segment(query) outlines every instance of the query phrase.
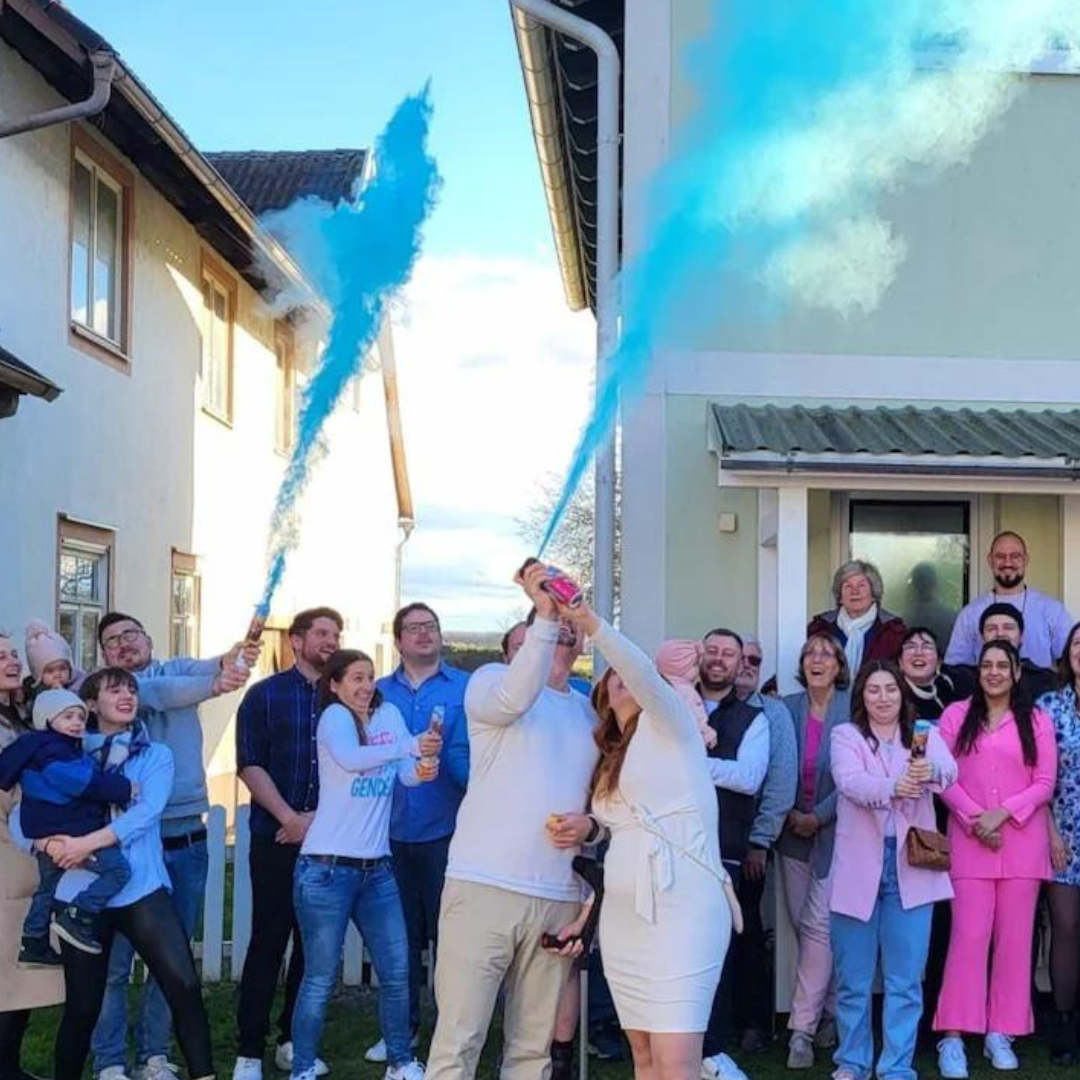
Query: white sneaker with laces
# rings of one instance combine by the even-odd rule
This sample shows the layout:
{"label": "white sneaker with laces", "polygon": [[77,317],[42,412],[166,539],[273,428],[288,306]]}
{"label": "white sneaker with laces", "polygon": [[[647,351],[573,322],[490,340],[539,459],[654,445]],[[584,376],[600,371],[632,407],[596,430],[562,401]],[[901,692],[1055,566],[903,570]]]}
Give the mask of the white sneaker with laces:
{"label": "white sneaker with laces", "polygon": [[701,1074],[702,1080],[749,1080],[746,1074],[727,1053],[720,1053],[709,1057],[705,1057],[702,1063]]}
{"label": "white sneaker with laces", "polygon": [[[292,1042],[288,1041],[277,1046],[275,1052],[275,1065],[280,1071],[292,1073],[294,1060],[294,1051]],[[330,1071],[330,1067],[317,1055],[314,1066],[314,1076],[318,1078],[325,1077]]]}
{"label": "white sneaker with laces", "polygon": [[992,1067],[997,1070],[1004,1071],[1016,1071],[1019,1067],[1019,1062],[1017,1056],[1012,1048],[1012,1038],[1001,1033],[991,1032],[986,1035],[984,1043],[984,1056],[989,1059]]}
{"label": "white sneaker with laces", "polygon": [[410,1062],[401,1066],[388,1068],[385,1073],[385,1080],[424,1080],[425,1072],[424,1064],[415,1059]]}
{"label": "white sneaker with laces", "polygon": [[233,1073],[233,1080],[262,1080],[262,1059],[238,1056],[235,1063]]}
{"label": "white sneaker with laces", "polygon": [[96,1080],[130,1080],[126,1074],[126,1068],[121,1065],[104,1067],[97,1075]]}
{"label": "white sneaker with laces", "polygon": [[[365,1051],[364,1056],[365,1060],[375,1063],[385,1063],[388,1057],[385,1040],[381,1037],[376,1043],[371,1046]],[[419,1031],[412,1033],[410,1040],[410,1049],[414,1051],[418,1049],[420,1040]]]}
{"label": "white sneaker with laces", "polygon": [[954,1036],[944,1037],[937,1045],[938,1053],[938,1071],[943,1080],[968,1080],[968,1065],[963,1042],[961,1038]]}
{"label": "white sneaker with laces", "polygon": [[133,1074],[132,1080],[175,1080],[180,1071],[179,1066],[171,1063],[165,1055],[151,1055],[144,1064],[136,1069]]}

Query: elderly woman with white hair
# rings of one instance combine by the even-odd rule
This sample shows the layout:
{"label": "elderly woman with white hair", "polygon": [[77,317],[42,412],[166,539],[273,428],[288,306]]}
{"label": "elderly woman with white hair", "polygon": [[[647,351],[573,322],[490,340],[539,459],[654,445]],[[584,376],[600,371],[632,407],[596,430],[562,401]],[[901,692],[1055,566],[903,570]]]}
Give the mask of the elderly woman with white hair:
{"label": "elderly woman with white hair", "polygon": [[836,608],[815,616],[808,625],[807,637],[824,634],[836,639],[844,650],[852,678],[856,676],[863,663],[872,660],[896,660],[907,628],[901,617],[881,607],[884,589],[880,573],[872,563],[856,558],[843,564],[834,574],[832,588]]}

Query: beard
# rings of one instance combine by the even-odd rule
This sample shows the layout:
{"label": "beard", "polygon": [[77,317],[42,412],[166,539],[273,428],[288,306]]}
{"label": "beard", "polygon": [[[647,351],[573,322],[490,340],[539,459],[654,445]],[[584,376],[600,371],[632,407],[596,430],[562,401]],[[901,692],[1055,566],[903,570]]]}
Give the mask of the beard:
{"label": "beard", "polygon": [[723,675],[716,679],[712,679],[703,673],[700,673],[700,683],[703,689],[712,692],[728,691],[735,683],[735,675]]}
{"label": "beard", "polygon": [[1024,571],[1006,570],[994,574],[995,583],[1002,588],[1010,589],[1022,584],[1024,577]]}

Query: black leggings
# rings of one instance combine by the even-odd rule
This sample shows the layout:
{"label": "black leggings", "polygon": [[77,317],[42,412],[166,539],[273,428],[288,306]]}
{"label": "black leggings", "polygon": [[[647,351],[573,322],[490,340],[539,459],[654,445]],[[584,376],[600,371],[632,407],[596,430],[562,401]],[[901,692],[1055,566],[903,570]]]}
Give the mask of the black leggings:
{"label": "black leggings", "polygon": [[1051,883],[1047,888],[1051,918],[1050,972],[1055,1009],[1065,1012],[1075,1011],[1080,1005],[1078,997],[1080,954],[1080,887],[1056,883]]}
{"label": "black leggings", "polygon": [[22,1040],[30,1020],[30,1009],[0,1012],[0,1079],[19,1074],[21,1067],[20,1061]]}
{"label": "black leggings", "polygon": [[106,910],[94,925],[103,948],[101,955],[88,954],[62,941],[62,953],[67,997],[55,1045],[55,1080],[80,1080],[89,1051],[92,1033],[99,1016],[106,985],[110,948],[115,932],[122,932],[145,962],[150,975],[157,981],[169,1006],[177,1039],[192,1080],[214,1074],[209,1024],[201,994],[201,987],[187,936],[167,892],[161,888],[133,904]]}

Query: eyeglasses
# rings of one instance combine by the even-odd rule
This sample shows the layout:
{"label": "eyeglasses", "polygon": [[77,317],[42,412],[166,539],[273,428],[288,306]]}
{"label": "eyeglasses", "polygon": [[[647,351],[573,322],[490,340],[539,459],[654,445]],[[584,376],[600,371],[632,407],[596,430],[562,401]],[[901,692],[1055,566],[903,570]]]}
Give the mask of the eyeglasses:
{"label": "eyeglasses", "polygon": [[827,648],[815,648],[805,652],[802,659],[813,659],[815,660],[826,659],[838,660],[837,653]]}
{"label": "eyeglasses", "polygon": [[901,651],[906,653],[923,652],[936,652],[937,649],[934,643],[928,641],[913,639],[904,644]]}
{"label": "eyeglasses", "polygon": [[144,630],[135,628],[131,628],[102,639],[101,645],[105,649],[114,649],[118,647],[122,644],[132,644],[140,640],[145,634]]}
{"label": "eyeglasses", "polygon": [[419,634],[424,632],[431,633],[438,631],[438,623],[434,620],[428,620],[428,621],[403,624],[401,628],[403,633],[407,633],[411,635]]}
{"label": "eyeglasses", "polygon": [[749,666],[756,669],[761,667],[763,660],[761,656],[743,654],[743,661]]}

